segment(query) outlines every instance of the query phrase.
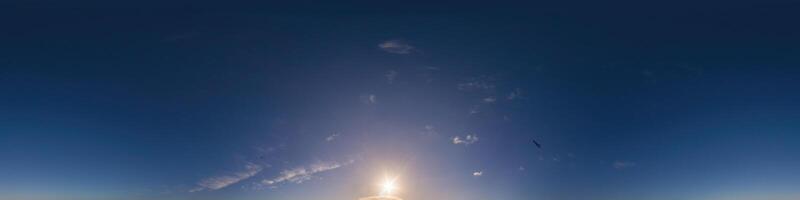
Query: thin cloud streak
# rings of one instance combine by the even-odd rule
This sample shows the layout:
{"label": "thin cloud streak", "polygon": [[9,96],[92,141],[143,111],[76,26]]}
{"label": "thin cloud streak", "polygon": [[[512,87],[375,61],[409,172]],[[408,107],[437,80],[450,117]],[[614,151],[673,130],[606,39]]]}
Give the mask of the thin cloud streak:
{"label": "thin cloud streak", "polygon": [[193,188],[188,192],[197,192],[207,190],[216,190],[224,188],[228,186],[249,178],[259,173],[263,168],[262,166],[255,164],[251,163],[247,163],[242,171],[229,175],[220,176],[207,178],[197,183],[197,187]]}
{"label": "thin cloud streak", "polygon": [[280,184],[287,181],[292,183],[299,184],[312,179],[314,174],[336,169],[342,167],[346,166],[355,162],[355,160],[347,160],[349,161],[338,163],[340,162],[320,162],[313,164],[309,166],[302,166],[282,171],[279,176],[269,179],[262,180],[261,183],[267,185],[275,185]]}
{"label": "thin cloud streak", "polygon": [[488,82],[483,80],[475,80],[469,82],[459,83],[457,86],[458,89],[462,91],[482,91],[491,90],[495,88],[494,84]]}

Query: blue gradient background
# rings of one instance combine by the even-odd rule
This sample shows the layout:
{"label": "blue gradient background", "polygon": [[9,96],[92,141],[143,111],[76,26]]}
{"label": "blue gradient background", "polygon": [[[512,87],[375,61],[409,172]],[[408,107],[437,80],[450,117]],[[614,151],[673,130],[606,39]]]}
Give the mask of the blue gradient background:
{"label": "blue gradient background", "polygon": [[[800,77],[797,26],[799,4],[788,1],[754,2],[675,2],[663,3],[617,2],[597,3],[589,2],[537,3],[509,7],[468,3],[423,5],[406,2],[359,4],[278,5],[267,2],[253,3],[78,3],[29,1],[0,3],[0,120],[0,199],[353,199],[374,194],[378,179],[386,172],[401,175],[399,196],[412,199],[799,199],[800,163]],[[312,175],[312,179],[300,184],[286,183],[274,188],[252,188],[254,183],[278,176],[282,171],[323,161],[341,162],[354,159],[353,164]],[[201,179],[238,172],[247,162],[266,167],[259,174],[218,190],[189,192]],[[377,48],[380,43],[397,38],[415,47],[411,54],[391,54]],[[458,91],[458,84],[482,77],[496,86],[488,92]],[[453,145],[452,137],[476,133],[481,140],[471,145]],[[525,97],[507,101],[506,96],[518,87]],[[376,103],[363,103],[363,95],[375,95]],[[386,72],[397,71],[397,78],[388,84]],[[491,105],[480,101],[489,95],[499,99]],[[540,151],[529,141],[535,138],[545,146]],[[468,109],[479,104],[481,112],[471,116]],[[635,163],[630,167],[614,168],[616,162]],[[324,139],[333,133],[339,134],[332,142]],[[473,171],[484,171],[481,177],[472,176]],[[425,126],[435,127],[433,134]]]}

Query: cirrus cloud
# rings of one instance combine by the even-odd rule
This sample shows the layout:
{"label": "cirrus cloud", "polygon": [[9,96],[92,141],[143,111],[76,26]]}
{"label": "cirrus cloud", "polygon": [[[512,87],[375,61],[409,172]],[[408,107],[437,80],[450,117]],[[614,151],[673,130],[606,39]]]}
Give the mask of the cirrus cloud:
{"label": "cirrus cloud", "polygon": [[263,168],[262,166],[252,163],[247,163],[242,171],[237,172],[230,175],[217,176],[204,179],[197,183],[197,187],[193,188],[188,192],[197,192],[207,190],[216,190],[224,188],[228,186],[249,178],[259,173]]}
{"label": "cirrus cloud", "polygon": [[284,182],[288,182],[292,183],[299,184],[312,179],[314,174],[336,169],[342,167],[346,166],[355,162],[356,161],[351,159],[345,162],[318,162],[314,164],[307,166],[303,166],[292,168],[293,169],[284,170],[276,177],[269,179],[262,180],[261,183],[265,185],[275,185],[280,184]]}

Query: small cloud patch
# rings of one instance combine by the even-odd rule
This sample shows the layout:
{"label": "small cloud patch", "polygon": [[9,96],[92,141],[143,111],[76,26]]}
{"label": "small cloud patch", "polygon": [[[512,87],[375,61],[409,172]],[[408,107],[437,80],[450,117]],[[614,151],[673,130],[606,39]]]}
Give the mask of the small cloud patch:
{"label": "small cloud patch", "polygon": [[376,95],[372,94],[364,94],[359,97],[360,101],[365,104],[375,104],[377,103],[377,99]]}
{"label": "small cloud patch", "polygon": [[331,135],[330,135],[327,137],[325,139],[326,142],[330,142],[334,140],[334,139],[340,135],[341,134],[335,133]]}
{"label": "small cloud patch", "polygon": [[380,49],[389,53],[398,54],[408,54],[412,52],[415,48],[412,46],[403,41],[399,40],[389,40],[379,44],[378,46]]}
{"label": "small cloud patch", "polygon": [[452,143],[455,144],[459,144],[468,145],[473,144],[479,141],[479,138],[474,134],[469,134],[464,137],[456,136],[452,138]]}
{"label": "small cloud patch", "polygon": [[478,177],[482,176],[483,172],[484,171],[476,171],[472,173],[473,176]]}

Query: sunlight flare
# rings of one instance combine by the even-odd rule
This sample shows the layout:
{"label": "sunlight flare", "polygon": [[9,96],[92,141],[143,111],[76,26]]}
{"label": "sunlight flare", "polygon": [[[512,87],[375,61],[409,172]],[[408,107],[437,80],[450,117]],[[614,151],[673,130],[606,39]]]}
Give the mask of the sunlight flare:
{"label": "sunlight flare", "polygon": [[397,191],[397,177],[393,177],[395,178],[384,178],[383,182],[381,184],[381,191],[379,195],[382,196],[388,196],[392,194],[396,189]]}

